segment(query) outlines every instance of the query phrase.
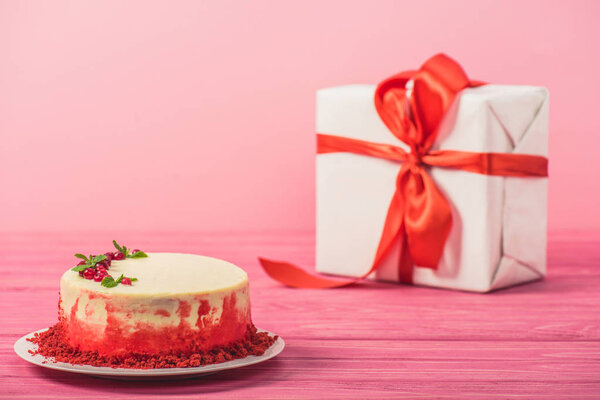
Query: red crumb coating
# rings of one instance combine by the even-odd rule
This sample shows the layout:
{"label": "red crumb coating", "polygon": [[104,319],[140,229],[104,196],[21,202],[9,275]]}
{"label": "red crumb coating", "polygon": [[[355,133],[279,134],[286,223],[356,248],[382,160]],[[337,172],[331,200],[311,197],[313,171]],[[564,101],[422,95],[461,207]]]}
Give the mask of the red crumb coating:
{"label": "red crumb coating", "polygon": [[167,354],[155,355],[139,354],[131,352],[115,356],[100,355],[97,351],[81,351],[70,346],[66,340],[63,322],[58,323],[44,332],[35,334],[29,341],[38,345],[38,349],[29,353],[53,358],[56,362],[104,367],[142,369],[165,368],[179,368],[196,367],[244,358],[250,355],[260,356],[273,344],[278,336],[271,336],[265,332],[258,332],[252,323],[248,325],[244,338],[227,345],[217,346],[209,350],[189,353],[174,352]]}

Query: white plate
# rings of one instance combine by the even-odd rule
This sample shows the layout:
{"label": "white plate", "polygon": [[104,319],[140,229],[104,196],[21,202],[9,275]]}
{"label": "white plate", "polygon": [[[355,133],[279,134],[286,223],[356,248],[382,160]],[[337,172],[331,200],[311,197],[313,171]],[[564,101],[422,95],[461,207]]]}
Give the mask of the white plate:
{"label": "white plate", "polygon": [[[218,372],[252,365],[266,361],[276,356],[283,350],[285,345],[283,340],[280,336],[261,356],[248,356],[242,359],[238,359],[217,364],[212,364],[198,367],[178,368],[139,369],[123,368],[99,367],[87,365],[80,365],[60,362],[56,362],[50,357],[46,357],[40,354],[32,355],[28,350],[35,350],[38,346],[26,339],[33,337],[35,333],[45,332],[48,328],[30,333],[22,337],[15,343],[14,348],[15,352],[24,360],[36,365],[46,368],[68,372],[86,374],[104,378],[132,380],[147,379],[156,379],[189,378],[195,376],[211,374]],[[259,329],[258,332],[267,332],[273,337],[275,334]]]}

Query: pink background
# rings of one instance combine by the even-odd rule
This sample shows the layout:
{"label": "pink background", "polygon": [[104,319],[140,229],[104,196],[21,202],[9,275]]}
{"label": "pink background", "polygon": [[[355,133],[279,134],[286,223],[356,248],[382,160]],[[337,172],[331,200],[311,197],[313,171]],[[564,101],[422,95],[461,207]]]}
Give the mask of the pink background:
{"label": "pink background", "polygon": [[600,86],[600,59],[598,52],[600,2],[494,1],[368,1],[238,2],[220,1],[150,2],[146,1],[56,2],[1,1],[0,10],[0,231],[162,230],[167,231],[312,231],[314,227],[314,97],[318,88],[353,83],[374,83],[400,70],[418,67],[427,57],[442,50],[461,62],[471,77],[498,83],[544,85],[551,92],[550,182],[549,225],[550,231],[599,229],[600,169],[600,122],[597,93]]}

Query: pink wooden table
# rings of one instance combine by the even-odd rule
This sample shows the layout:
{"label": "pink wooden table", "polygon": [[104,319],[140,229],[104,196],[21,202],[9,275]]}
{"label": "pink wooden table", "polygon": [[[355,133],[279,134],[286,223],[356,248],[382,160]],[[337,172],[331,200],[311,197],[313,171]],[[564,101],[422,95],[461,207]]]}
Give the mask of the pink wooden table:
{"label": "pink wooden table", "polygon": [[[600,240],[578,240],[574,237],[551,237],[549,245],[549,276],[545,281],[484,295],[375,283],[339,290],[295,290],[282,287],[265,276],[256,262],[257,255],[291,260],[312,266],[314,239],[312,234],[267,235],[263,234],[230,235],[226,234],[57,234],[0,234],[0,255],[1,275],[0,398],[17,399],[83,399],[103,397],[113,399],[162,398],[300,398],[392,398],[411,397],[457,398],[600,399]],[[57,317],[58,276],[74,261],[72,253],[105,250],[113,237],[123,243],[152,251],[174,251],[200,253],[227,259],[245,268],[250,274],[253,318],[257,326],[280,334],[288,345],[277,358],[263,364],[192,380],[155,382],[127,382],[106,380],[51,371],[28,364],[13,354],[13,344],[21,335],[53,324]]]}

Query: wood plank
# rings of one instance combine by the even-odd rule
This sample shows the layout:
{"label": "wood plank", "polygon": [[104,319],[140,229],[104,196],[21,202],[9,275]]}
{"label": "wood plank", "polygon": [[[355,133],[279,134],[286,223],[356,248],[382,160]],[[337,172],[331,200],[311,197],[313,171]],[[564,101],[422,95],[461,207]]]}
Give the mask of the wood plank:
{"label": "wood plank", "polygon": [[[260,379],[261,384],[232,388],[232,395],[238,390],[245,395],[285,393],[286,398],[314,398],[319,392],[308,388],[335,389],[345,397],[362,398],[369,396],[387,397],[435,394],[437,396],[455,396],[468,390],[473,394],[484,396],[525,396],[529,398],[550,398],[562,394],[574,398],[594,398],[589,391],[600,383],[600,373],[597,367],[600,356],[600,344],[596,342],[528,342],[408,341],[386,340],[377,341],[351,340],[307,340],[289,340],[287,351],[275,361],[259,366],[204,378],[199,381],[184,381],[181,388],[178,383],[166,382],[166,386],[174,390],[171,394],[178,396],[195,393],[207,385],[226,386],[233,382]],[[73,384],[73,376],[32,367],[24,363],[18,363],[5,378],[21,379],[22,383],[14,395],[34,396],[37,391],[48,392],[66,386],[70,389],[70,396],[84,398],[90,389],[104,389],[108,381],[79,376]],[[165,383],[149,383],[110,382],[110,386],[121,389],[129,394],[134,387],[141,394],[153,393],[156,389],[164,387]],[[552,393],[538,391],[545,385],[551,385]],[[303,391],[284,391],[290,385]],[[27,383],[35,380],[35,385]]]}
{"label": "wood plank", "polygon": [[61,398],[89,399],[107,395],[114,399],[198,397],[235,398],[475,398],[591,399],[600,398],[600,271],[600,240],[578,240],[572,235],[558,236],[549,243],[549,274],[547,280],[484,295],[379,283],[370,283],[339,290],[295,290],[282,287],[265,276],[256,262],[257,255],[291,260],[306,265],[314,263],[314,237],[311,232],[280,235],[265,233],[146,233],[122,232],[116,238],[146,249],[200,253],[224,258],[244,267],[250,275],[253,319],[257,326],[279,333],[286,340],[287,348],[279,357],[264,364],[192,380],[169,382],[116,382],[50,371],[26,364],[13,353],[12,346],[16,339],[27,332],[55,323],[59,275],[73,262],[72,253],[81,250],[104,250],[114,235],[110,233],[0,233],[0,260],[3,279],[0,294],[0,383],[4,387],[0,398],[54,398],[59,393]]}

